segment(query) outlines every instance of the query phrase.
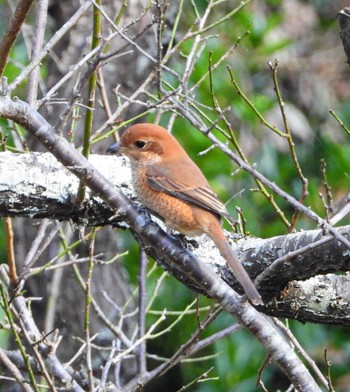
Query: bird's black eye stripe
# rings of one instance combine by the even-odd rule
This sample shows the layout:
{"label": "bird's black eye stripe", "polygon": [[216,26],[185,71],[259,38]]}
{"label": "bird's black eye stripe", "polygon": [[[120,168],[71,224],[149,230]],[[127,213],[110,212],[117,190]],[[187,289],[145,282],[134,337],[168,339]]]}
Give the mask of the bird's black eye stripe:
{"label": "bird's black eye stripe", "polygon": [[137,148],[142,149],[144,146],[145,148],[146,143],[145,141],[139,140],[140,141],[136,141],[134,144]]}

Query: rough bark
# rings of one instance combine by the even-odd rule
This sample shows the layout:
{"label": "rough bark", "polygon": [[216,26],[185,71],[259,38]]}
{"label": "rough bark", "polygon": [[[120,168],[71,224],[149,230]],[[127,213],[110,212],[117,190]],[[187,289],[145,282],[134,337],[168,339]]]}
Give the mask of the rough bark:
{"label": "rough bark", "polygon": [[350,7],[346,7],[338,13],[338,20],[340,28],[341,29],[340,36],[347,59],[347,63],[350,64]]}

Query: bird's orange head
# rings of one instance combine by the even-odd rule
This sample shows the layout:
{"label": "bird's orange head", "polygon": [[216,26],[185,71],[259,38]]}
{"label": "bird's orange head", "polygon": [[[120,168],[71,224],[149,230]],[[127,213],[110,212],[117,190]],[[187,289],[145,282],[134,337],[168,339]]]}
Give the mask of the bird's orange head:
{"label": "bird's orange head", "polygon": [[140,162],[144,164],[154,164],[159,162],[164,159],[165,156],[168,161],[173,157],[177,157],[185,152],[174,137],[163,128],[155,124],[143,123],[139,123],[128,128],[122,135],[119,143],[113,144],[108,148],[107,152],[119,152],[124,155],[128,156],[132,160]]}

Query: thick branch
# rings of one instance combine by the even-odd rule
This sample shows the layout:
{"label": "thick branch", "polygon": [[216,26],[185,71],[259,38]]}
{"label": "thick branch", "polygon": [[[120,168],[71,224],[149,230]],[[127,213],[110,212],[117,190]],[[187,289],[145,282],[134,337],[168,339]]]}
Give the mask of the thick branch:
{"label": "thick branch", "polygon": [[[341,280],[336,276],[320,277],[304,282],[295,282],[331,272],[346,271],[350,269],[348,250],[331,236],[326,237],[321,230],[313,230],[267,239],[251,237],[241,238],[236,243],[242,261],[252,278],[255,278],[264,272],[260,277],[259,288],[265,300],[274,298],[284,289],[283,295],[269,304],[268,314],[313,322],[346,325],[350,324],[347,308],[350,299],[346,295],[350,290],[350,281],[345,277]],[[7,152],[0,154],[0,216],[27,216],[35,218],[47,218],[72,221],[81,225],[102,225],[111,224],[123,226],[125,222],[99,198],[90,194],[83,205],[77,205],[75,201],[79,180],[63,166],[50,153],[15,154]],[[132,197],[133,193],[128,163],[125,159],[112,156],[93,155],[89,158],[93,165],[128,196]],[[233,288],[240,292],[241,288],[214,245],[207,236],[195,240],[195,248],[190,243],[191,250]],[[182,274],[177,265],[171,264],[166,256],[159,257],[158,252],[148,246],[148,253],[155,257],[163,267],[171,271],[173,275],[187,285],[197,290],[202,291],[187,276]],[[345,238],[350,238],[350,226],[340,229]],[[298,255],[294,255],[297,249],[307,248]],[[275,260],[281,258],[280,263],[271,267]],[[327,287],[326,296],[322,287]],[[233,241],[234,235],[227,233]]]}
{"label": "thick branch", "polygon": [[349,306],[350,298],[350,277],[347,275],[343,276],[333,275],[325,275],[323,276],[317,276],[306,281],[300,282],[295,281],[290,283],[286,292],[288,294],[282,296],[277,299],[270,302],[267,306],[267,314],[282,317],[293,318],[290,313],[294,313],[296,319],[302,322],[323,322],[335,325],[350,326]]}
{"label": "thick branch", "polygon": [[[78,188],[79,180],[49,153],[39,153],[17,154],[4,152],[0,154],[0,216],[43,218],[62,220],[69,220],[78,224],[94,226],[101,226],[118,222],[118,217],[111,219],[115,212],[106,206],[101,199],[90,194],[81,205],[75,202]],[[122,189],[127,196],[131,196],[130,181],[130,172],[128,166],[124,160],[109,156],[95,156],[90,159],[92,164],[111,181]]]}

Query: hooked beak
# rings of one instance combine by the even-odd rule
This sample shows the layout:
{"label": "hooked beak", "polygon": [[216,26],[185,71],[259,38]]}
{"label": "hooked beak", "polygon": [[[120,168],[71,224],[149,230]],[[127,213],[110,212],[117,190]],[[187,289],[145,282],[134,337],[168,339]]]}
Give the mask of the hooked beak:
{"label": "hooked beak", "polygon": [[117,142],[111,145],[107,148],[106,153],[112,154],[120,152],[120,144],[121,143]]}

